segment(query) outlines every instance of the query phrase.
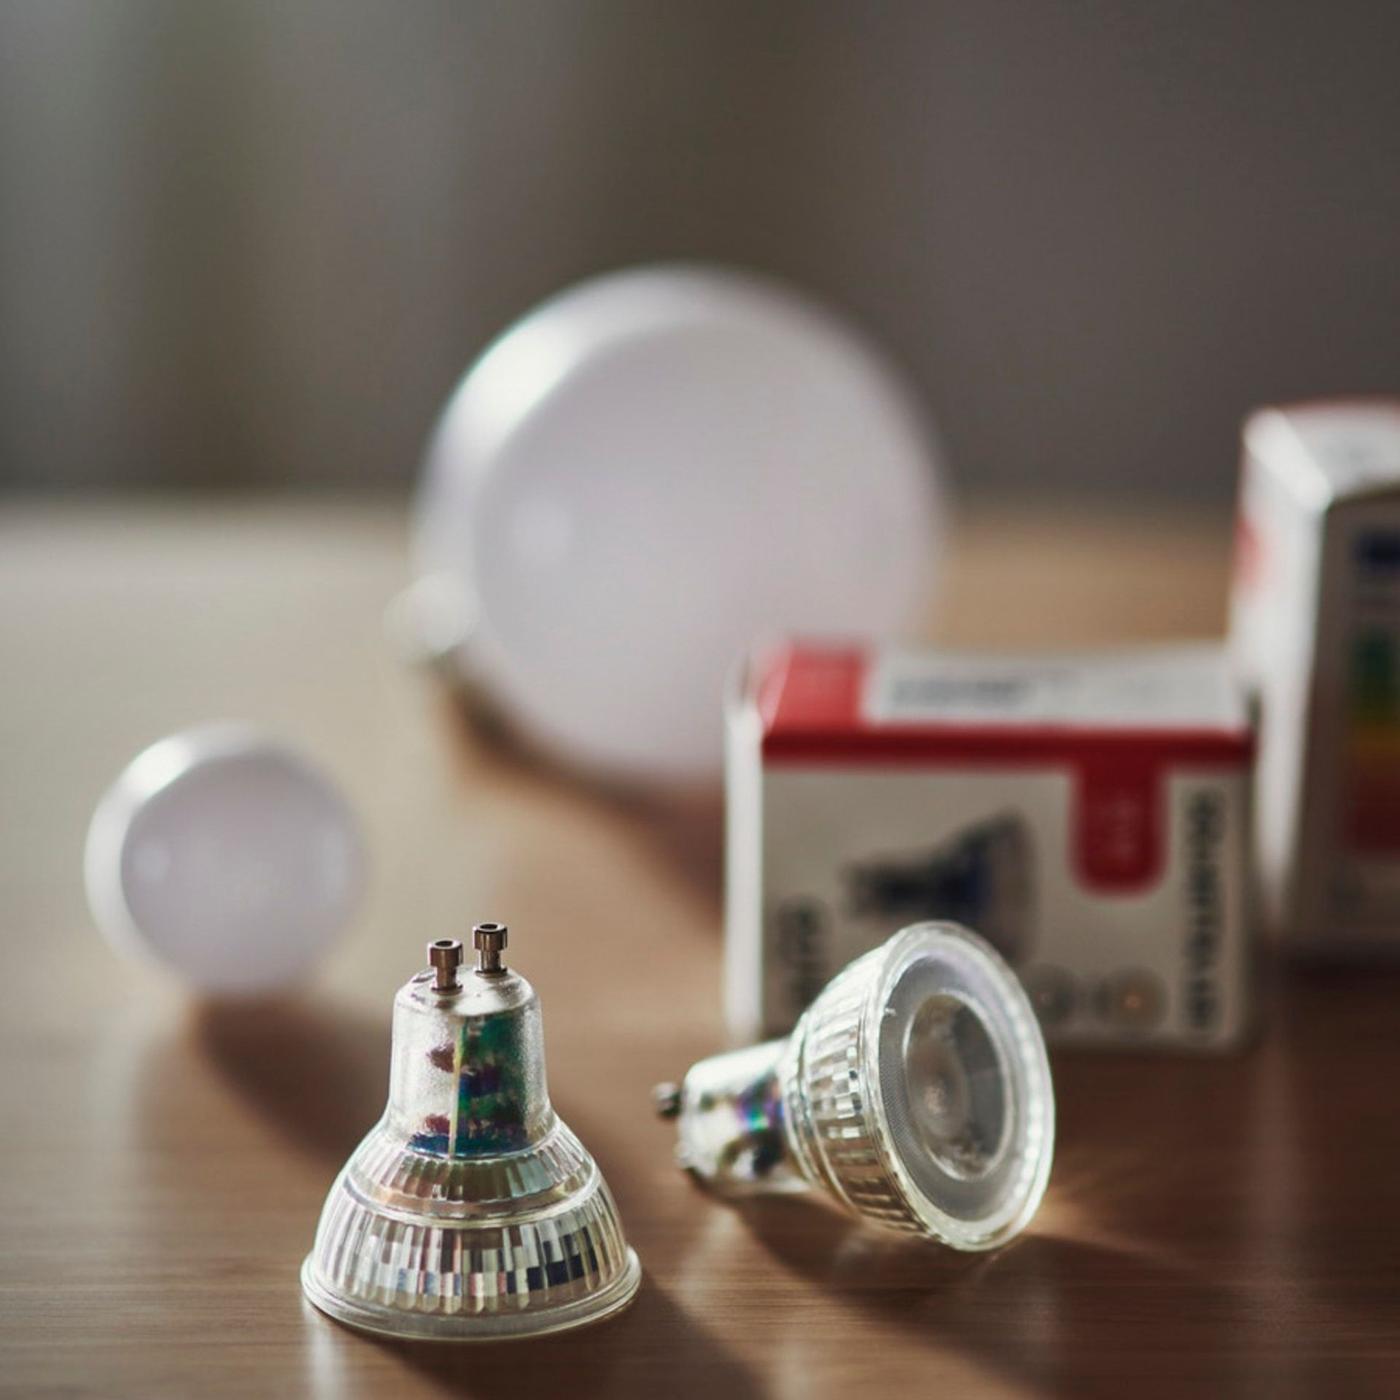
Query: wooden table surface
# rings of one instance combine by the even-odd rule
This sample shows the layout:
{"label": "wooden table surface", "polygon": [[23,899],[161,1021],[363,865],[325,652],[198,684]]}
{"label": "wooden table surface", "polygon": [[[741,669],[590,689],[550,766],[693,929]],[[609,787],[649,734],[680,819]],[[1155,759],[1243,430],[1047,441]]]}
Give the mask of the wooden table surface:
{"label": "wooden table surface", "polygon": [[[671,1126],[650,1116],[648,1087],[720,1045],[717,823],[713,807],[610,799],[489,747],[468,733],[427,677],[404,670],[383,637],[382,609],[404,578],[402,510],[384,503],[124,504],[8,505],[0,513],[0,958],[0,1132],[0,1394],[22,1396],[663,1395],[1027,1395],[1379,1394],[1400,1391],[1400,985],[1395,975],[1273,974],[1266,987],[1267,1030],[1248,1053],[1225,1059],[1056,1054],[1061,1143],[1047,1201],[1028,1235],[994,1256],[970,1256],[877,1235],[815,1202],[771,1199],[737,1210],[700,1194],[671,1164]],[[466,1349],[376,1342],[339,1328],[303,1303],[297,1277],[327,1185],[383,1103],[392,992],[422,961],[422,944],[486,917],[511,923],[514,961],[542,993],[554,1102],[602,1162],[646,1271],[636,1305],[618,1320],[558,1339]],[[256,1010],[199,1006],[157,972],[116,958],[92,931],[79,877],[85,826],[96,798],[132,754],[161,734],[215,716],[264,721],[331,769],[365,818],[374,864],[369,898],[352,934],[303,994]],[[937,635],[960,644],[1075,644],[1207,633],[1222,625],[1228,521],[1020,510],[969,512],[950,563]]]}

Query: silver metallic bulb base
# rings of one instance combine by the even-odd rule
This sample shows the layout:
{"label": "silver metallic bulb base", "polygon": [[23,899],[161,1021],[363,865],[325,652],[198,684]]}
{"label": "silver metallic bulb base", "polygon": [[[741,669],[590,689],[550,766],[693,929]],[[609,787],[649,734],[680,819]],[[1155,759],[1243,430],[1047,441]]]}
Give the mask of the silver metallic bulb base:
{"label": "silver metallic bulb base", "polygon": [[[332,1191],[313,1251],[302,1264],[301,1279],[307,1298],[325,1314],[362,1331],[405,1338],[461,1342],[501,1340],[554,1333],[600,1321],[626,1308],[638,1290],[642,1273],[635,1251],[626,1246],[615,1206],[588,1153],[561,1123],[559,1135],[528,1168],[523,1162],[498,1170],[498,1200],[479,1218],[422,1218],[424,1206],[407,1202],[403,1188],[418,1167],[393,1143],[367,1141]],[[421,1218],[412,1221],[387,1214],[383,1203],[360,1198],[363,1188],[376,1189],[399,1200],[398,1208]],[[535,1170],[545,1184],[537,1191],[518,1194],[517,1172]]]}
{"label": "silver metallic bulb base", "polygon": [[676,1095],[663,1103],[678,1120],[678,1157],[705,1184],[725,1194],[819,1188],[865,1219],[970,1251],[996,1248],[1024,1229],[1042,1200],[1053,1156],[1054,1100],[1046,1051],[1035,1016],[1015,976],[985,940],[953,924],[919,924],[904,930],[842,971],[811,1005],[789,1038],[713,1057],[692,1067]]}
{"label": "silver metallic bulb base", "polygon": [[628,1247],[615,1204],[592,1156],[554,1112],[547,1091],[539,1002],[529,983],[499,962],[507,931],[500,925],[478,925],[473,938],[482,966],[464,971],[462,943],[444,939],[429,945],[429,966],[401,989],[395,1000],[390,1095],[385,1114],[351,1156],[328,1194],[312,1249],[302,1268],[302,1287],[312,1304],[339,1321],[369,1332],[407,1338],[476,1342],[546,1334],[598,1321],[623,1309],[636,1294],[642,1274],[635,1252]]}

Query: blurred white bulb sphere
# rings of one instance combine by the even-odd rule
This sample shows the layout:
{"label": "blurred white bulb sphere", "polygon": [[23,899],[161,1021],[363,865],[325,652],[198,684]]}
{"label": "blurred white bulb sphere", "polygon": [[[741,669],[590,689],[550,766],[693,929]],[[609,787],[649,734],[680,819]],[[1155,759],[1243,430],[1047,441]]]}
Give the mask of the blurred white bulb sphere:
{"label": "blurred white bulb sphere", "polygon": [[780,633],[888,635],[906,628],[928,601],[941,521],[936,454],[931,433],[887,362],[844,321],[804,297],[753,276],[704,267],[667,267],[615,273],[585,283],[546,302],[497,340],[463,378],[445,410],[428,451],[415,511],[413,624],[420,641],[493,696],[524,730],[564,757],[617,778],[707,779],[718,771],[722,747],[721,697],[726,672],[753,640]]}
{"label": "blurred white bulb sphere", "polygon": [[101,931],[119,949],[151,955],[195,988],[209,994],[237,996],[269,992],[296,981],[343,932],[355,909],[363,885],[363,845],[355,819],[332,784],[303,759],[247,727],[222,724],[188,730],[153,744],[130,763],[98,804],[88,834],[84,869],[90,908]]}

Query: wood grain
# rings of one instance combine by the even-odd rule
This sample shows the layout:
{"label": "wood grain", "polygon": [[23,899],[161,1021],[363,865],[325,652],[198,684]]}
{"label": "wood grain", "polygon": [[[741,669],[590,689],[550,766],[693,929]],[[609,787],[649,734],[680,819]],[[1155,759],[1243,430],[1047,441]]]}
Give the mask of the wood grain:
{"label": "wood grain", "polygon": [[[1230,1060],[1056,1055],[1062,1142],[1048,1200],[1030,1235],[993,1257],[970,1257],[877,1236],[816,1203],[789,1199],[729,1208],[699,1194],[671,1165],[671,1129],[649,1115],[648,1087],[720,1045],[717,806],[712,797],[662,803],[606,796],[474,738],[428,679],[403,670],[384,640],[380,615],[403,576],[401,511],[389,504],[130,504],[10,505],[0,516],[0,636],[5,664],[0,721],[0,1094],[0,1393],[17,1396],[704,1395],[1262,1395],[1393,1393],[1400,1385],[1400,1119],[1390,1099],[1400,1072],[1395,976],[1298,974],[1266,979],[1267,1028],[1252,1049]],[[383,1103],[391,993],[419,963],[423,942],[488,916],[510,921],[515,960],[542,992],[555,1104],[602,1161],[647,1274],[637,1305],[614,1323],[558,1340],[470,1349],[376,1343],[339,1328],[302,1303],[296,1276],[330,1178]],[[197,1006],[156,972],[117,960],[92,932],[81,892],[80,851],[92,803],[130,755],[161,733],[216,715],[266,722],[336,773],[365,819],[375,862],[369,903],[351,938],[304,994],[258,1009]],[[933,630],[950,641],[1013,646],[1079,644],[1216,631],[1221,624],[1228,522],[1022,509],[972,512],[962,523]]]}

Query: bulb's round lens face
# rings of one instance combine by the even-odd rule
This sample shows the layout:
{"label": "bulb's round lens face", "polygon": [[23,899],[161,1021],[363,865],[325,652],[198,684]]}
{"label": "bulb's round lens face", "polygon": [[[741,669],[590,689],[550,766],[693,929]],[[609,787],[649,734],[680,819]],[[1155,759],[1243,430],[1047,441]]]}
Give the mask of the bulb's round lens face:
{"label": "bulb's round lens face", "polygon": [[1043,1188],[1053,1109],[1032,1013],[1011,972],[968,938],[907,930],[909,954],[893,963],[878,993],[879,1025],[875,1046],[879,1104],[886,1141],[894,1154],[904,1187],[935,1217],[938,1237],[977,1248],[1023,1221],[1021,1213]]}
{"label": "bulb's round lens face", "polygon": [[909,1021],[904,1048],[904,1084],[909,1126],[931,1158],[949,1175],[965,1181],[982,1177],[996,1164],[1007,1138],[1008,1118],[1005,1090],[1006,1072],[982,1018],[962,999],[942,992],[926,998]]}

